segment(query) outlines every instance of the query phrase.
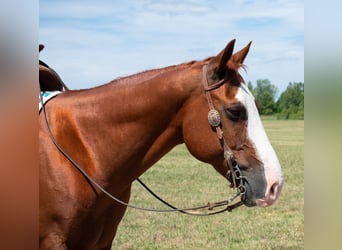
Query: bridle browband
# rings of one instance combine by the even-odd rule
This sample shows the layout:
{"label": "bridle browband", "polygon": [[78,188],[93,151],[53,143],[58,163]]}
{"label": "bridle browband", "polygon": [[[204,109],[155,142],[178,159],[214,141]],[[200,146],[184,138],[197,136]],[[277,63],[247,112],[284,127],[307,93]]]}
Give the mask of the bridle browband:
{"label": "bridle browband", "polygon": [[[156,209],[139,207],[125,202],[117,198],[106,190],[91,177],[87,173],[84,169],[75,162],[69,154],[63,150],[63,149],[58,143],[53,135],[49,125],[43,100],[41,90],[39,95],[46,127],[49,135],[52,141],[56,147],[70,162],[85,178],[95,191],[95,186],[102,192],[110,198],[120,204],[130,208],[146,211],[157,212],[178,212],[189,215],[198,216],[208,216],[218,214],[226,211],[230,212],[243,204],[242,199],[247,190],[243,183],[247,180],[242,176],[237,162],[235,159],[232,151],[225,142],[222,130],[220,126],[221,122],[218,111],[214,109],[213,103],[211,98],[210,91],[220,87],[225,83],[224,79],[210,86],[208,86],[206,70],[207,64],[203,65],[203,66],[203,76],[204,90],[208,101],[209,107],[208,120],[210,124],[216,131],[220,142],[223,147],[224,153],[224,158],[226,161],[228,166],[228,170],[225,177],[231,182],[232,187],[236,189],[236,194],[232,195],[228,200],[217,202],[209,202],[205,205],[191,208],[178,208],[162,199],[142,182],[138,177],[137,180],[142,186],[156,198],[164,204],[172,209]],[[196,213],[190,212],[195,210],[204,209],[212,210],[216,207],[220,207],[225,206],[227,207],[218,211],[206,213]],[[242,200],[234,204],[230,204],[240,195]]]}

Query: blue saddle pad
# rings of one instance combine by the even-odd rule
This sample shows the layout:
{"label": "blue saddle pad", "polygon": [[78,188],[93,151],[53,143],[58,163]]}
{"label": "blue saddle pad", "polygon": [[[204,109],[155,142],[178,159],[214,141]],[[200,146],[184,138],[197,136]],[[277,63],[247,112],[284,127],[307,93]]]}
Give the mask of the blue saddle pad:
{"label": "blue saddle pad", "polygon": [[[43,100],[43,103],[44,105],[50,100],[61,93],[63,92],[61,91],[44,91],[46,92],[41,92]],[[42,108],[42,104],[40,100],[40,94],[39,97],[39,114]]]}

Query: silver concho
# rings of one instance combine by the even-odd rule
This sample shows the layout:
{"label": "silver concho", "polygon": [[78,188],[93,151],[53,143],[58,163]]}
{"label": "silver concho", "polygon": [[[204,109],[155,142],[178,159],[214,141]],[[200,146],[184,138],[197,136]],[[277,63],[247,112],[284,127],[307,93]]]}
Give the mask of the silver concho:
{"label": "silver concho", "polygon": [[211,126],[215,127],[219,126],[221,122],[219,112],[217,110],[213,109],[211,109],[208,113],[208,120]]}

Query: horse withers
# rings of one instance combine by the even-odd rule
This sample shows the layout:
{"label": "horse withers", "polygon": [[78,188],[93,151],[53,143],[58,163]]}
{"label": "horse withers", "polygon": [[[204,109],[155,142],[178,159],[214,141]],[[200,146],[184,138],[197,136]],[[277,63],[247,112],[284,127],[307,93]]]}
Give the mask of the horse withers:
{"label": "horse withers", "polygon": [[[132,182],[135,180],[177,144],[185,143],[190,153],[198,159],[211,165],[230,182],[234,181],[225,156],[226,148],[231,152],[243,178],[245,191],[242,197],[242,203],[249,207],[256,206],[265,207],[273,204],[278,198],[282,188],[283,180],[280,164],[263,128],[253,97],[238,71],[242,66],[251,44],[233,54],[235,40],[232,40],[218,55],[201,61],[196,61],[145,72],[119,79],[94,88],[74,91],[66,91],[53,99],[45,106],[45,111],[53,137],[68,155],[81,166],[88,175],[112,195],[125,202],[129,201]],[[92,185],[54,145],[47,130],[43,114],[40,112],[39,123],[40,194],[40,249],[110,249],[118,227],[127,207],[112,200],[100,190]],[[208,122],[208,91],[211,99],[211,104],[218,112],[220,120],[214,129]]]}

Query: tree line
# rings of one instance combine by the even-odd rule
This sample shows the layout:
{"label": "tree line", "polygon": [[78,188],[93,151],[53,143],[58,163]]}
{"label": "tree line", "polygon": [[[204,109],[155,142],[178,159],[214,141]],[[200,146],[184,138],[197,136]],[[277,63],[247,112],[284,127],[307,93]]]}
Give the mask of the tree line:
{"label": "tree line", "polygon": [[259,112],[262,115],[276,115],[278,119],[304,119],[304,83],[300,82],[290,82],[287,87],[285,91],[282,92],[277,100],[275,99],[277,92],[277,87],[271,83],[268,79],[261,79],[256,81],[256,86],[254,87],[252,83],[248,81],[248,87],[253,94],[254,95]]}

